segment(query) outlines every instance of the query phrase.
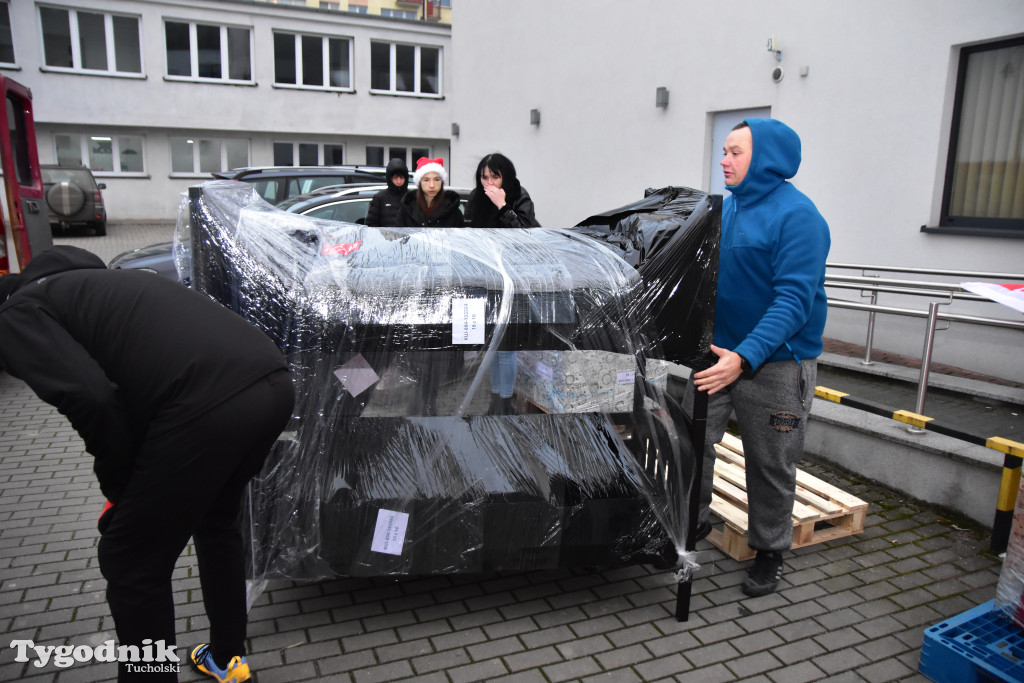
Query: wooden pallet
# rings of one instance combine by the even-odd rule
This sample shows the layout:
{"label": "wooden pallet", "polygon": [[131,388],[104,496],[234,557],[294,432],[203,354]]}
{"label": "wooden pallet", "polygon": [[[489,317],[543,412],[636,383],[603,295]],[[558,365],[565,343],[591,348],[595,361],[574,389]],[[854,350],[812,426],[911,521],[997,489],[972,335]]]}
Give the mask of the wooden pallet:
{"label": "wooden pallet", "polygon": [[[796,492],[793,513],[794,530],[792,548],[798,548],[863,532],[868,504],[848,493],[798,469]],[[752,559],[756,552],[748,546],[747,497],[745,475],[745,462],[740,438],[727,434],[716,447],[717,456],[711,510],[726,523],[722,529],[715,528],[707,537],[709,541],[738,561]]]}

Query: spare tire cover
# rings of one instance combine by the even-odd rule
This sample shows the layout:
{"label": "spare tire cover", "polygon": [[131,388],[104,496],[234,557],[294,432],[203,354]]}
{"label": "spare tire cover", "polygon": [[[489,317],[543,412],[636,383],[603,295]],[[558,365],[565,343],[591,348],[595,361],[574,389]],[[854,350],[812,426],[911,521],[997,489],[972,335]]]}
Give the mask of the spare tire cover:
{"label": "spare tire cover", "polygon": [[63,216],[70,216],[81,210],[85,203],[85,194],[81,188],[67,181],[62,181],[53,185],[46,193],[47,205],[56,213]]}

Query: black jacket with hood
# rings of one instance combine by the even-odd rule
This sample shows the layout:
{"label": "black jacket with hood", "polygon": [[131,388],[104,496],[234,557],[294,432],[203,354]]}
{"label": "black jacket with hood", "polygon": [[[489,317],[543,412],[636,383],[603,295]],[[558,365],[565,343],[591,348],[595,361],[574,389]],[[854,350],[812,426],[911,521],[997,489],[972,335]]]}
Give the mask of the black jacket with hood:
{"label": "black jacket with hood", "polygon": [[220,304],[173,281],[141,271],[108,269],[96,255],[76,247],[55,246],[34,257],[21,274],[0,278],[0,368],[25,381],[36,394],[67,417],[95,459],[94,467],[103,492],[114,503],[127,481],[136,452],[143,440],[180,426],[226,400],[272,372],[287,367],[283,355],[263,332]]}
{"label": "black jacket with hood", "polygon": [[429,217],[425,216],[418,203],[417,192],[411,191],[403,199],[394,227],[465,227],[465,223],[460,206],[461,199],[458,193],[452,190],[443,190],[443,194],[439,198],[440,205],[433,211]]}
{"label": "black jacket with hood", "polygon": [[466,223],[473,227],[500,228],[531,228],[540,226],[535,216],[534,203],[525,188],[518,186],[518,190],[506,196],[506,204],[499,211],[490,199],[481,193],[479,189],[474,189],[469,198],[466,209]]}
{"label": "black jacket with hood", "polygon": [[409,193],[408,182],[400,187],[395,185],[392,178],[396,174],[408,176],[408,168],[403,160],[397,158],[390,161],[386,169],[386,180],[388,187],[374,195],[370,203],[365,224],[371,227],[393,227],[402,201],[405,195]]}

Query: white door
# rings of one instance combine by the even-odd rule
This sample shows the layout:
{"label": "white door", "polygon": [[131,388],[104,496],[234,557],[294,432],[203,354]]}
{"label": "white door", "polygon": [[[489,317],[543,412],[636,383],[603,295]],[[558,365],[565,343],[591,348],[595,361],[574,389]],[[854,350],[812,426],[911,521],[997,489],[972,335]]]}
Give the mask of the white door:
{"label": "white door", "polygon": [[720,194],[724,195],[726,191],[720,163],[723,157],[724,141],[735,125],[748,118],[771,118],[771,108],[765,107],[740,110],[725,111],[714,113],[712,136],[712,152],[710,160],[710,194]]}

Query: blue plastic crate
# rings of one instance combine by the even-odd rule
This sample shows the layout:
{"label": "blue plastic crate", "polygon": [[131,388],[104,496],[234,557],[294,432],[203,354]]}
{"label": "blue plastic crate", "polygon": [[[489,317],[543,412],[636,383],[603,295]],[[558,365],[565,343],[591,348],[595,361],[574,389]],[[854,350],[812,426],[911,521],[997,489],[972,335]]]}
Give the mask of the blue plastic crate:
{"label": "blue plastic crate", "polygon": [[1000,610],[994,609],[994,601],[990,601],[929,628],[925,632],[919,669],[921,673],[938,683],[965,683],[988,681],[1024,682],[1024,633]]}

